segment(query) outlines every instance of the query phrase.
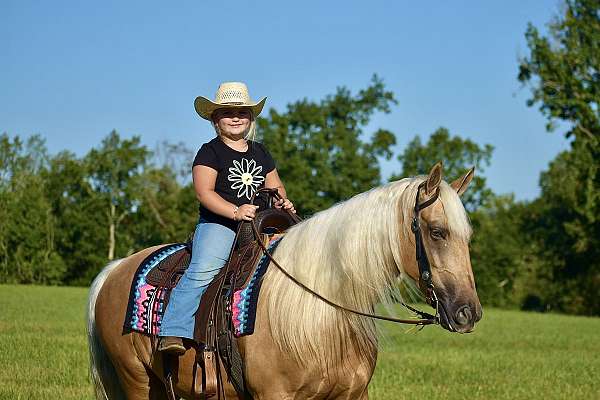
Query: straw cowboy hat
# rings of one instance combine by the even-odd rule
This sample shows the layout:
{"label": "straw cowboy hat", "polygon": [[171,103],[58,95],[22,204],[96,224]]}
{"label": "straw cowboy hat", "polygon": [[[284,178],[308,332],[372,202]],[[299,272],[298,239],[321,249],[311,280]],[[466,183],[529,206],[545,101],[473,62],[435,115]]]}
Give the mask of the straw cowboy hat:
{"label": "straw cowboy hat", "polygon": [[220,84],[215,96],[214,102],[209,99],[199,95],[195,100],[194,104],[196,112],[203,118],[210,121],[215,110],[225,108],[247,108],[251,109],[253,116],[256,117],[260,114],[266,101],[266,97],[255,103],[250,99],[247,87],[244,83],[238,82],[225,82]]}

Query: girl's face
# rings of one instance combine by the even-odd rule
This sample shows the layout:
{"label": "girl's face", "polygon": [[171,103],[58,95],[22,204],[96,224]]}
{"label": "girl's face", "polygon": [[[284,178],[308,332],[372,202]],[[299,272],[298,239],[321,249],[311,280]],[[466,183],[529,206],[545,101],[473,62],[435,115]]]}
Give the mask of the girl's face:
{"label": "girl's face", "polygon": [[228,138],[237,139],[246,135],[250,128],[252,117],[251,110],[242,108],[238,109],[227,108],[229,109],[222,109],[214,111],[213,119],[218,127],[218,130],[220,134]]}

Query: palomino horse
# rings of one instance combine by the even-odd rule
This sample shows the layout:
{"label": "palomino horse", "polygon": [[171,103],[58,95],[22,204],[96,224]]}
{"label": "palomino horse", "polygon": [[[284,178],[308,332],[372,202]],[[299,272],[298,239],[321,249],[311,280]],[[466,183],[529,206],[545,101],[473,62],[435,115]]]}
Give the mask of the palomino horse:
{"label": "palomino horse", "polygon": [[[419,215],[424,247],[430,261],[435,293],[439,302],[440,322],[443,327],[453,332],[470,332],[483,313],[475,288],[468,247],[471,230],[466,213],[459,197],[466,189],[473,176],[473,169],[449,185],[442,181],[442,166],[438,163],[427,176],[403,179],[366,192],[321,212],[289,229],[275,253],[275,260],[300,282],[331,301],[362,312],[372,312],[376,303],[392,303],[399,278],[419,281],[419,269],[415,254],[415,238],[410,228],[416,199],[422,205],[435,198]],[[376,327],[374,320],[332,307],[300,287],[271,265],[264,277],[253,334],[236,340],[245,364],[246,384],[254,399],[367,399],[369,382],[374,371],[377,353]],[[108,265],[98,276],[92,285],[89,300],[88,329],[92,376],[98,399],[166,399],[161,354],[152,356],[151,338],[142,334],[122,332],[133,274],[140,263],[154,248],[150,248]],[[179,360],[174,381],[176,395],[187,399],[194,399],[195,350],[191,347]],[[226,384],[226,399],[237,399],[233,386]]]}

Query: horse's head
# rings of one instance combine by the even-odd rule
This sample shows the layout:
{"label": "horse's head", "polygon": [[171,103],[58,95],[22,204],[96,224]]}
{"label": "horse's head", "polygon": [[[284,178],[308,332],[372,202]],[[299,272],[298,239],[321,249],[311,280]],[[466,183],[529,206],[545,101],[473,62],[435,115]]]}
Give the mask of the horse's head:
{"label": "horse's head", "polygon": [[[437,298],[440,322],[445,329],[463,333],[472,331],[475,323],[482,318],[482,308],[477,294],[470,260],[469,245],[471,230],[465,210],[459,197],[465,192],[474,174],[473,168],[449,185],[442,181],[442,164],[438,163],[431,170],[429,174],[419,186],[412,204],[416,204],[409,218],[418,217],[413,223],[414,242],[418,248],[421,241],[421,260],[417,262],[415,247],[412,247],[411,256],[405,267],[405,272],[418,283],[431,305],[435,307]],[[431,278],[427,279],[429,273],[423,272],[429,262]],[[428,284],[432,285],[433,293],[428,293]]]}

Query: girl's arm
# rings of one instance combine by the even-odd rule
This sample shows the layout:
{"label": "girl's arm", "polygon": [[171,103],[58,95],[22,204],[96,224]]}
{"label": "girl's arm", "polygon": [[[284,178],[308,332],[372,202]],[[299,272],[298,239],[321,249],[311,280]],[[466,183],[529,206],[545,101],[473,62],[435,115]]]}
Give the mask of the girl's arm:
{"label": "girl's arm", "polygon": [[214,169],[204,165],[195,165],[192,171],[193,180],[196,196],[202,205],[214,213],[235,220],[245,219],[246,220],[254,218],[254,211],[257,207],[246,203],[238,208],[234,204],[227,201],[215,192],[215,184],[218,172]]}
{"label": "girl's arm", "polygon": [[280,178],[276,169],[274,169],[266,175],[265,184],[265,188],[276,188],[278,192],[282,199],[275,202],[275,207],[287,209],[294,213],[296,212],[293,204],[287,197],[285,188]]}
{"label": "girl's arm", "polygon": [[285,199],[287,198],[286,191],[284,186],[280,178],[276,169],[274,169],[266,175],[265,182],[265,188],[277,188],[279,195]]}

